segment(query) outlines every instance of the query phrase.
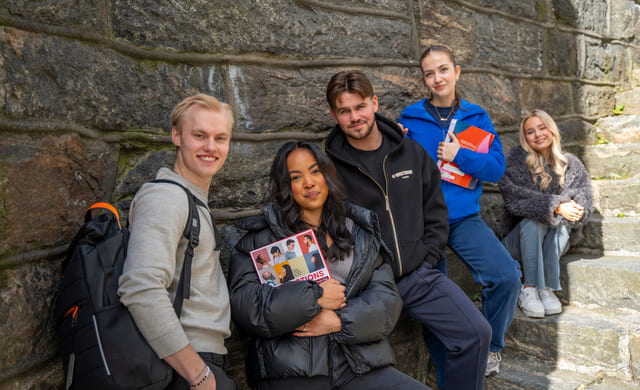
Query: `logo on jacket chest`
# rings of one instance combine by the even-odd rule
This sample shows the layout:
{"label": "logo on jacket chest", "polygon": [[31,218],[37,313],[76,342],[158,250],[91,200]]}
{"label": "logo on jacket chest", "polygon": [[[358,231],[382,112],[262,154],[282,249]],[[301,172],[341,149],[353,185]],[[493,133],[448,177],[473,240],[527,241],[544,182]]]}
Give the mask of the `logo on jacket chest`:
{"label": "logo on jacket chest", "polygon": [[411,175],[413,175],[413,170],[409,169],[409,170],[398,171],[390,176],[394,179],[406,179],[410,178]]}

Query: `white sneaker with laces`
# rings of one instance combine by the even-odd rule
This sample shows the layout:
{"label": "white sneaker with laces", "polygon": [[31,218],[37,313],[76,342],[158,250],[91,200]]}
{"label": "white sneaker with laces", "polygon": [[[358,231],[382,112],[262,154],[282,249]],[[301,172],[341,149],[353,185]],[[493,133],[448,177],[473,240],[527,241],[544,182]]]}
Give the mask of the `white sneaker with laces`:
{"label": "white sneaker with laces", "polygon": [[498,374],[499,372],[500,363],[502,359],[501,358],[500,352],[489,352],[487,364],[485,374],[485,376],[489,376],[494,374]]}
{"label": "white sneaker with laces", "polygon": [[539,296],[544,308],[545,315],[549,315],[558,314],[562,312],[562,307],[561,303],[555,294],[553,290],[547,287],[543,290],[539,290]]}
{"label": "white sneaker with laces", "polygon": [[525,287],[523,286],[520,292],[519,297],[519,306],[523,313],[527,316],[533,318],[544,318],[545,314],[545,307],[541,301],[538,294],[538,290],[534,287]]}

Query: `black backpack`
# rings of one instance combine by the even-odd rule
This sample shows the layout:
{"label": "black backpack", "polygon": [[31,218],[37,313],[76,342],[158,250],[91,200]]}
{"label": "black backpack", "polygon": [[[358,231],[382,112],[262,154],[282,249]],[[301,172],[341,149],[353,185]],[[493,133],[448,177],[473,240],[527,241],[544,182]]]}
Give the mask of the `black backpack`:
{"label": "black backpack", "polygon": [[[147,390],[164,389],[172,379],[172,368],[153,351],[137,328],[128,310],[120,301],[118,294],[118,280],[123,270],[129,235],[128,229],[120,226],[117,210],[108,203],[96,203],[85,212],[85,221],[69,247],[66,259],[62,263],[62,277],[55,305],[55,313],[61,356],[67,380],[65,389],[143,389]],[[192,258],[198,242],[200,222],[195,203],[205,205],[186,188],[173,181],[160,179],[153,181],[176,184],[186,191],[189,201],[189,216],[183,234],[189,242],[185,251],[184,264],[173,306],[179,318],[181,313],[183,300],[189,298]],[[101,208],[111,211],[92,218],[92,209]]]}

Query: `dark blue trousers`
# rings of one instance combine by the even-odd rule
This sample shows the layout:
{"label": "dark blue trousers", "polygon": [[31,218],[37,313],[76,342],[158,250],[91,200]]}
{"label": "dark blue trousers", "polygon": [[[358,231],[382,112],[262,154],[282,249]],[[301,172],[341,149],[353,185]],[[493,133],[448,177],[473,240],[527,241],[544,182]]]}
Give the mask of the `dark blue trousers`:
{"label": "dark blue trousers", "polygon": [[[426,334],[437,339],[436,346],[440,346],[441,350],[430,351],[438,373],[438,387],[442,390],[481,390],[484,386],[484,378],[491,337],[491,327],[483,315],[459,287],[439,270],[424,262],[420,267],[397,281],[397,285],[403,300],[404,310],[412,317],[421,322]],[[431,343],[427,343],[427,347],[431,347]]]}

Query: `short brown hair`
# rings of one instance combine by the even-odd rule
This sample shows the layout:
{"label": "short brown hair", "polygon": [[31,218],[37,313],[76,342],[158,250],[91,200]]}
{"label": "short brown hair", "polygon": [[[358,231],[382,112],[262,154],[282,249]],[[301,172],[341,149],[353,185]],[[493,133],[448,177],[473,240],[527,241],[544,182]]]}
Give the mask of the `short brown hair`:
{"label": "short brown hair", "polygon": [[347,92],[352,93],[358,93],[362,98],[373,97],[374,93],[373,86],[365,74],[358,70],[353,70],[351,71],[342,71],[335,74],[328,83],[326,94],[328,103],[331,109],[335,111],[337,98],[343,93]]}
{"label": "short brown hair", "polygon": [[234,121],[233,113],[230,105],[220,101],[216,98],[212,96],[200,93],[186,98],[176,105],[171,114],[171,121],[172,127],[175,127],[180,133],[180,123],[186,110],[193,105],[197,105],[216,112],[225,112],[228,114],[230,129],[233,129]]}

